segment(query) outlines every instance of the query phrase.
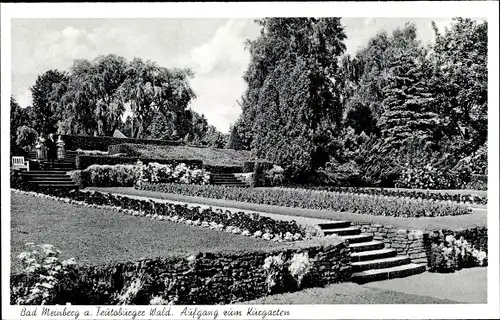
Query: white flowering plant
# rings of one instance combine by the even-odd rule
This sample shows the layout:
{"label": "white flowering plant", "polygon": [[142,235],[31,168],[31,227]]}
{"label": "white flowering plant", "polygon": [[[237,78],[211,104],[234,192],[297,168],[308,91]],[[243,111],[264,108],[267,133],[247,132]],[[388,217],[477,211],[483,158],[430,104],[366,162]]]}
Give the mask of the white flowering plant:
{"label": "white flowering plant", "polygon": [[25,245],[25,250],[17,256],[21,260],[26,276],[25,281],[20,285],[11,289],[12,296],[11,299],[14,304],[29,305],[38,305],[51,304],[58,289],[62,276],[66,275],[72,268],[76,267],[76,263],[74,258],[62,261],[59,260],[60,251],[56,249],[51,244],[35,245],[32,241]]}
{"label": "white flowering plant", "polygon": [[170,183],[193,184],[209,184],[210,180],[210,176],[207,171],[200,169],[193,169],[189,167],[184,163],[181,163],[174,167],[173,165],[167,164],[162,164],[151,162],[146,165],[139,160],[136,164],[139,172],[136,184],[139,186],[146,182],[155,183]]}
{"label": "white flowering plant", "polygon": [[483,266],[487,266],[487,253],[474,247],[462,237],[457,239],[449,233],[442,242],[432,244],[431,251],[431,257],[430,270],[438,272],[452,272],[466,267]]}
{"label": "white flowering plant", "polygon": [[269,293],[272,293],[275,289],[279,287],[283,284],[284,278],[285,260],[283,254],[281,254],[274,256],[267,257],[264,262],[264,264],[262,268],[266,271],[267,275],[266,282],[267,288]]}
{"label": "white flowering plant", "polygon": [[293,255],[290,262],[288,269],[291,275],[296,281],[299,288],[301,287],[304,276],[310,271],[312,264],[310,260],[307,252],[302,253],[298,253]]}

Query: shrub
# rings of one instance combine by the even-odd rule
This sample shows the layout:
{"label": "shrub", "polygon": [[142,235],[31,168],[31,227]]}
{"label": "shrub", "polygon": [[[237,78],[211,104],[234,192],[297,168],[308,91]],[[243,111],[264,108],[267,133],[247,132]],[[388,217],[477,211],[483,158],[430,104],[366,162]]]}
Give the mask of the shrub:
{"label": "shrub", "polygon": [[269,186],[270,184],[268,180],[266,178],[266,173],[267,171],[272,169],[273,168],[273,164],[269,162],[265,161],[256,161],[254,167],[254,172],[252,184],[253,187],[258,187]]}
{"label": "shrub", "polygon": [[284,176],[284,169],[279,166],[273,165],[273,168],[265,172],[264,177],[265,175],[266,183],[264,184],[271,186],[279,186],[283,185],[285,179]]}
{"label": "shrub", "polygon": [[431,247],[431,252],[429,264],[429,271],[436,272],[452,272],[466,267],[483,266],[487,265],[487,254],[483,251],[475,248],[462,237],[458,240],[452,235],[450,234],[445,237],[444,241],[434,242]]}
{"label": "shrub", "polygon": [[348,186],[361,186],[361,172],[357,164],[353,161],[341,164],[336,161],[331,161],[326,164],[326,166],[317,170],[318,179],[317,183],[321,185]]}
{"label": "shrub", "polygon": [[474,173],[471,177],[470,181],[466,184],[464,186],[465,189],[477,190],[481,190],[485,191],[488,190],[488,176],[486,175],[476,175]]}
{"label": "shrub", "polygon": [[168,164],[151,163],[151,162],[146,165],[139,161],[137,164],[138,175],[137,180],[138,185],[149,182],[156,183],[173,183],[196,184],[208,184],[210,180],[210,175],[205,170],[189,168],[186,164],[182,163],[179,164],[174,167]]}
{"label": "shrub", "polygon": [[25,152],[29,152],[34,146],[38,137],[38,136],[37,132],[32,128],[24,125],[17,129],[16,136],[16,144]]}
{"label": "shrub", "polygon": [[84,179],[82,182],[82,171],[80,170],[74,170],[72,171],[67,172],[67,173],[78,186],[82,187],[86,187],[85,183],[84,181],[88,181],[88,178],[84,178]]}
{"label": "shrub", "polygon": [[128,187],[133,186],[139,177],[139,171],[137,166],[133,165],[115,165],[111,166],[107,165],[93,165],[82,171],[81,178],[84,186],[115,187]]}
{"label": "shrub", "polygon": [[454,189],[461,186],[462,179],[455,173],[449,170],[438,169],[438,168],[428,164],[427,165],[418,167],[409,167],[404,170],[401,176],[396,183],[396,187],[401,188],[439,189]]}
{"label": "shrub", "polygon": [[25,186],[25,182],[21,174],[21,170],[17,169],[11,169],[10,172],[10,188],[21,189],[23,189]]}
{"label": "shrub", "polygon": [[253,161],[245,161],[243,164],[243,173],[247,173],[254,172],[255,162]]}
{"label": "shrub", "polygon": [[150,145],[161,145],[176,146],[181,145],[181,142],[169,140],[140,139],[126,138],[119,138],[99,136],[83,136],[65,135],[61,135],[64,142],[67,150],[74,150],[78,149],[87,150],[93,150],[108,151],[108,146],[128,143]]}
{"label": "shrub", "polygon": [[99,165],[107,165],[130,164],[135,164],[139,160],[144,163],[157,162],[155,163],[165,164],[176,165],[180,163],[184,163],[191,167],[202,168],[202,161],[198,160],[168,159],[141,158],[133,157],[124,157],[102,156],[78,155],[76,158],[76,169],[83,170],[94,164]]}
{"label": "shrub", "polygon": [[311,209],[328,210],[376,215],[400,217],[428,217],[470,214],[472,210],[464,205],[453,203],[439,202],[395,197],[360,195],[302,189],[276,188],[258,188],[248,189],[236,188],[214,185],[190,185],[168,184],[144,184],[137,189],[180,194],[185,195],[248,202],[254,203]]}

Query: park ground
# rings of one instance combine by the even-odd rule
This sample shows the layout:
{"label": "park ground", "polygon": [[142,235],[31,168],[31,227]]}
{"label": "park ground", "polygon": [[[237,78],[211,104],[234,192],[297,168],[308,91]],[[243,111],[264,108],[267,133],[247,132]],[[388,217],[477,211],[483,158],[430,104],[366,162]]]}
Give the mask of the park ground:
{"label": "park ground", "polygon": [[[11,193],[12,201],[11,228],[11,271],[16,272],[22,269],[17,257],[26,242],[51,243],[61,250],[61,258],[65,259],[73,257],[82,264],[100,264],[116,261],[134,260],[204,250],[224,249],[231,248],[235,250],[276,245],[275,243],[191,226],[156,221],[139,217],[128,216],[102,209],[83,207],[25,195]],[[324,288],[312,288],[293,293],[279,294],[248,302],[252,304],[431,304],[486,303],[487,282],[486,278],[487,268],[472,268],[462,270],[449,274],[425,273],[409,277],[369,283],[362,285],[351,283],[332,284]]]}

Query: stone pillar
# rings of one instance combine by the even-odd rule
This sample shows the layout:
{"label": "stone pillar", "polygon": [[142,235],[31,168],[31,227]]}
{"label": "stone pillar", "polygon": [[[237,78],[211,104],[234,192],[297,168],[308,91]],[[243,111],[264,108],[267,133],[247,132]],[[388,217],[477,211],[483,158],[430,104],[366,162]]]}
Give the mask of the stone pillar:
{"label": "stone pillar", "polygon": [[61,137],[61,135],[59,135],[59,137],[56,143],[57,145],[57,159],[60,160],[64,160],[65,158],[65,144]]}

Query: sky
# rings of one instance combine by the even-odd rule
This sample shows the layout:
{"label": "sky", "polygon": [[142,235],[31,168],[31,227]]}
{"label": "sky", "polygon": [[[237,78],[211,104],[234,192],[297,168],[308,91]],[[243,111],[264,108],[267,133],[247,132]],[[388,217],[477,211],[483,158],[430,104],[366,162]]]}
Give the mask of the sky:
{"label": "sky", "polygon": [[[257,38],[261,30],[252,19],[204,19],[12,19],[11,29],[12,71],[12,92],[14,97],[22,107],[31,105],[32,100],[29,88],[34,85],[37,76],[51,69],[69,70],[75,59],[92,59],[98,56],[112,53],[125,57],[128,61],[135,57],[154,61],[164,67],[189,67],[194,71],[195,75],[190,84],[198,97],[189,104],[192,109],[206,116],[210,123],[226,134],[241,112],[238,103],[246,87],[242,77],[250,60],[249,52],[245,50],[245,40]],[[419,37],[424,43],[433,41],[432,20],[436,22],[440,30],[451,23],[451,18],[436,19],[420,18],[343,18],[342,23],[345,27],[347,53],[354,53],[368,42],[369,38],[381,31],[391,32],[409,21],[416,23]]]}

